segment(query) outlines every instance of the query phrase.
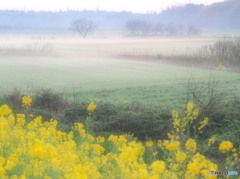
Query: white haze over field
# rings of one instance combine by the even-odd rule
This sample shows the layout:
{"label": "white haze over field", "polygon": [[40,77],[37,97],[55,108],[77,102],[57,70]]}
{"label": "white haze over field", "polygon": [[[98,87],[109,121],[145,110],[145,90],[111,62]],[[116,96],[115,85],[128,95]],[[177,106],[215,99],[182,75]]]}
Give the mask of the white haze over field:
{"label": "white haze over field", "polygon": [[5,10],[3,9],[24,10],[48,10],[52,11],[65,10],[96,10],[119,11],[129,11],[141,13],[145,13],[158,12],[169,7],[183,5],[189,3],[199,4],[203,4],[208,5],[217,2],[221,2],[225,0],[5,0],[1,0],[0,9]]}

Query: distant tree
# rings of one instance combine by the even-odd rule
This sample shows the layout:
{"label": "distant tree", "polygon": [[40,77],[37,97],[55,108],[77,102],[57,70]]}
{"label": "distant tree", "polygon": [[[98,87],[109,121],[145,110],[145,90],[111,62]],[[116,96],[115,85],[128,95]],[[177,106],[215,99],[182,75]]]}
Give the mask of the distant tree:
{"label": "distant tree", "polygon": [[180,24],[176,25],[176,34],[179,35],[183,35],[184,33],[184,26]]}
{"label": "distant tree", "polygon": [[177,33],[177,27],[176,26],[172,24],[168,24],[165,28],[166,33],[169,35],[176,35]]}
{"label": "distant tree", "polygon": [[131,20],[126,23],[126,28],[129,33],[129,35],[134,36],[144,36],[148,35],[148,34],[150,31],[152,25],[149,22],[141,20]]}
{"label": "distant tree", "polygon": [[83,38],[86,38],[89,32],[91,32],[95,30],[96,26],[94,22],[88,19],[82,18],[84,19],[78,19],[72,22],[71,25],[70,30],[78,32]]}
{"label": "distant tree", "polygon": [[164,33],[164,25],[160,23],[158,23],[155,25],[154,26],[152,30],[154,35],[163,35]]}
{"label": "distant tree", "polygon": [[193,35],[200,34],[201,33],[201,29],[196,27],[192,25],[191,24],[188,28],[188,33],[187,31],[188,35]]}

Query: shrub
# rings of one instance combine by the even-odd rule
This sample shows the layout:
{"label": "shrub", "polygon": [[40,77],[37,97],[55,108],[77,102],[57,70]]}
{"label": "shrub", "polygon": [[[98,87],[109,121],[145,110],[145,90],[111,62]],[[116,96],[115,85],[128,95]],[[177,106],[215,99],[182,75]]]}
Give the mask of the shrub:
{"label": "shrub", "polygon": [[117,119],[113,120],[109,122],[108,126],[105,126],[107,131],[120,134],[123,133],[128,133],[132,134],[138,138],[142,140],[145,140],[149,138],[156,139],[162,138],[166,136],[166,134],[170,132],[170,128],[169,126],[170,124],[168,119],[151,119],[151,117],[137,116],[133,117],[133,116],[126,115],[125,118]]}
{"label": "shrub", "polygon": [[70,104],[64,99],[63,94],[58,93],[54,92],[50,89],[44,89],[40,91],[34,96],[33,105],[32,104],[33,108],[35,108],[45,110],[56,113],[59,113],[66,109],[70,107]]}
{"label": "shrub", "polygon": [[201,48],[199,51],[198,55],[203,58],[212,61],[216,61],[232,63],[239,63],[240,61],[240,40],[231,41],[229,40],[226,40],[222,41],[218,41],[211,45],[207,45]]}
{"label": "shrub", "polygon": [[23,96],[20,91],[19,89],[15,88],[11,91],[9,91],[11,92],[3,97],[3,102],[9,104],[12,108],[16,110],[20,108],[22,103],[21,101],[21,97]]}
{"label": "shrub", "polygon": [[221,108],[222,102],[227,94],[219,90],[221,89],[220,82],[215,80],[210,77],[207,81],[202,82],[197,80],[193,78],[188,80],[188,82],[184,84],[185,89],[186,93],[186,101],[193,101],[201,110],[205,116],[208,116],[215,119],[214,115],[217,115],[219,109]]}
{"label": "shrub", "polygon": [[222,119],[223,123],[221,127],[219,132],[219,136],[224,139],[229,139],[235,142],[238,142],[240,137],[240,99],[238,98],[234,100],[225,105],[224,112],[225,116]]}
{"label": "shrub", "polygon": [[77,104],[73,105],[69,108],[65,110],[62,118],[61,121],[62,122],[65,124],[72,126],[74,123],[79,122],[84,122],[84,121],[88,115],[88,112],[86,108],[87,104],[85,103],[80,103],[82,104]]}
{"label": "shrub", "polygon": [[240,40],[230,41],[232,40],[226,40],[222,41],[218,41],[212,44],[208,45],[206,45],[197,50],[190,53],[178,55],[179,54],[174,54],[166,56],[162,56],[160,55],[156,56],[156,58],[165,59],[174,61],[174,63],[179,63],[179,61],[181,65],[198,65],[202,66],[206,68],[213,67],[218,70],[226,70],[226,67],[223,65],[239,65],[240,63]]}
{"label": "shrub", "polygon": [[107,122],[107,121],[111,120],[115,117],[120,113],[118,107],[114,105],[110,102],[98,102],[96,110],[94,112],[94,116],[95,116],[97,121]]}
{"label": "shrub", "polygon": [[219,132],[220,129],[226,125],[223,119],[224,119],[226,115],[225,108],[225,102],[224,100],[228,92],[224,92],[220,90],[221,88],[220,83],[211,78],[210,78],[206,81],[202,82],[195,79],[191,79],[185,84],[184,85],[186,92],[186,102],[189,101],[193,101],[200,110],[200,116],[208,116],[210,120],[207,129],[203,135],[206,137],[208,137]]}

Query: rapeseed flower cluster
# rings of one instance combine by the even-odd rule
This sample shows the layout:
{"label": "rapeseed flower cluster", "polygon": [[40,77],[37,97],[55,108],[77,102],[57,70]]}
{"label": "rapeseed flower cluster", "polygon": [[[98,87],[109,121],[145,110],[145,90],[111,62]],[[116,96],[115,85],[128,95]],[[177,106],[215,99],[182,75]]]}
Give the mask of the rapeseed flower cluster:
{"label": "rapeseed flower cluster", "polygon": [[185,153],[181,151],[178,151],[175,153],[176,161],[180,162],[180,163],[184,161],[187,157],[186,153]]}
{"label": "rapeseed flower cluster", "polygon": [[219,150],[223,153],[230,151],[231,151],[232,148],[233,150],[233,144],[229,141],[223,141],[219,146]]}
{"label": "rapeseed flower cluster", "polygon": [[199,113],[199,109],[191,102],[189,102],[186,107],[186,109],[184,113],[184,115],[181,119],[179,112],[175,110],[172,111],[173,125],[174,129],[179,136],[181,137],[185,136],[189,137],[190,135],[190,131],[194,131],[194,134],[196,138],[198,134],[203,133],[203,130],[207,125],[209,121],[210,120],[206,117],[202,120],[198,120]]}
{"label": "rapeseed flower cluster", "polygon": [[153,142],[151,141],[147,141],[146,144],[147,147],[152,147],[153,146]]}
{"label": "rapeseed flower cluster", "polygon": [[[0,178],[19,178],[23,179],[28,178],[38,178],[51,179],[55,178],[66,179],[89,178],[99,179],[112,178],[121,178],[125,179],[140,178],[145,178],[156,179],[160,178],[173,179],[184,178],[188,179],[207,178],[217,178],[217,176],[210,176],[210,170],[216,171],[220,170],[218,165],[207,159],[204,155],[200,153],[196,140],[187,138],[183,139],[176,130],[172,134],[168,134],[167,140],[141,142],[129,134],[121,135],[110,135],[109,137],[93,136],[87,131],[82,123],[76,123],[70,132],[63,132],[57,129],[58,122],[54,119],[44,123],[41,116],[33,117],[29,120],[28,115],[20,114],[14,114],[10,108],[5,104],[0,107]],[[220,151],[228,151],[233,153],[235,164],[239,160],[239,154],[237,150],[230,141],[223,141],[219,146]],[[187,111],[195,111],[195,117],[198,113],[193,104],[190,104]],[[192,117],[193,112],[189,112],[185,115]],[[92,111],[97,107],[91,106]],[[176,112],[174,117],[179,118]],[[192,120],[196,120],[193,116]]]}
{"label": "rapeseed flower cluster", "polygon": [[93,112],[96,108],[96,104],[95,106],[94,102],[91,102],[88,107],[87,110],[91,112]]}
{"label": "rapeseed flower cluster", "polygon": [[32,98],[29,96],[23,96],[22,99],[22,106],[27,108],[31,106],[32,102]]}
{"label": "rapeseed flower cluster", "polygon": [[178,149],[180,145],[180,142],[178,141],[174,141],[164,140],[163,143],[164,147],[165,145],[166,150],[170,151],[174,151]]}
{"label": "rapeseed flower cluster", "polygon": [[208,146],[210,146],[214,144],[216,140],[216,138],[214,136],[212,137],[208,140]]}
{"label": "rapeseed flower cluster", "polygon": [[185,145],[186,149],[187,150],[194,153],[195,151],[196,153],[197,145],[197,144],[195,140],[193,139],[189,139],[187,140]]}
{"label": "rapeseed flower cluster", "polygon": [[210,175],[210,171],[218,171],[218,166],[205,158],[204,156],[198,153],[194,155],[191,161],[187,165],[188,170],[186,174],[186,177],[193,178],[197,175],[202,177],[205,178],[217,178],[215,177]]}

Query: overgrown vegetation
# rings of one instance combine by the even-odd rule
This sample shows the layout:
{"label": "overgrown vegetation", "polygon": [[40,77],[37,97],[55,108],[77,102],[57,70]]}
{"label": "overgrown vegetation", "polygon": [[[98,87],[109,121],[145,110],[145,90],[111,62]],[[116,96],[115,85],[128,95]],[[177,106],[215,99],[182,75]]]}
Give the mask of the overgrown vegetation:
{"label": "overgrown vegetation", "polygon": [[[116,98],[98,98],[91,103],[89,96],[78,96],[78,94],[72,94],[74,100],[70,100],[71,95],[57,92],[51,89],[46,89],[24,92],[16,89],[6,95],[0,100],[2,104],[7,104],[19,115],[14,115],[15,119],[14,125],[10,124],[11,134],[12,139],[19,139],[20,135],[34,132],[28,126],[34,126],[39,125],[39,129],[34,127],[35,132],[39,130],[38,132],[40,143],[36,142],[32,147],[29,154],[23,149],[24,157],[29,157],[32,163],[39,161],[38,166],[42,166],[43,162],[46,168],[41,168],[41,173],[54,178],[61,176],[68,171],[57,165],[52,166],[53,161],[45,160],[44,155],[56,161],[55,157],[47,151],[59,151],[59,148],[49,147],[56,145],[55,138],[53,144],[49,137],[45,141],[46,133],[40,133],[45,130],[43,126],[50,124],[54,124],[52,136],[62,134],[69,137],[68,143],[61,147],[69,149],[70,143],[76,146],[76,150],[72,150],[66,155],[80,153],[91,163],[93,160],[92,156],[97,155],[102,157],[93,159],[96,165],[96,160],[104,160],[109,156],[113,154],[119,157],[129,152],[132,148],[136,149],[131,143],[138,142],[143,146],[144,154],[140,155],[141,164],[147,167],[148,176],[152,176],[152,166],[165,166],[163,171],[156,176],[159,177],[165,176],[168,172],[169,178],[178,177],[183,177],[198,178],[205,177],[207,173],[204,169],[197,166],[202,166],[206,169],[223,170],[239,170],[240,106],[240,99],[238,94],[234,93],[235,96],[228,97],[228,91],[221,88],[221,82],[226,86],[230,83],[223,81],[216,81],[212,77],[205,81],[192,78],[185,83],[182,77],[175,87],[182,90],[184,85],[186,96],[180,95],[178,99],[161,101],[161,105],[155,106],[151,100],[159,95],[174,95],[169,92],[169,88],[151,86],[146,88],[138,88],[138,98],[141,94],[153,92],[140,100],[136,97],[125,105],[118,105]],[[12,162],[12,158],[9,153],[5,153],[4,160],[0,160],[0,172],[2,167],[5,175],[10,176],[18,170],[17,177],[23,175],[24,167],[21,168],[15,160],[16,166],[7,166]],[[103,167],[98,170],[101,176],[106,177],[106,173],[114,175],[120,171],[118,165],[111,166],[114,173]],[[218,69],[224,69],[224,59],[216,59],[208,62],[206,58],[198,59],[202,62],[221,64]],[[123,146],[127,146],[126,153],[122,153],[115,142],[123,141]],[[114,90],[120,99],[123,92],[128,94],[131,88],[124,88],[124,90]],[[72,163],[80,166],[82,164],[79,159],[75,163],[66,161],[62,157],[61,162],[68,166]],[[40,176],[41,174],[30,171],[26,177],[29,178]],[[125,177],[132,178],[131,172],[135,172],[133,165],[130,173],[123,171]],[[123,160],[114,159],[110,157],[107,162],[107,164],[112,162],[116,163]],[[21,154],[18,159],[23,163],[28,164],[29,161],[23,159]],[[100,91],[98,95],[106,95],[108,91]],[[69,175],[70,177],[81,176],[73,172]],[[174,107],[169,107],[166,101],[174,103]],[[89,150],[79,151],[80,148],[88,147],[90,146]],[[128,158],[132,157],[136,151],[130,152]],[[7,146],[9,151],[13,150],[14,146]],[[220,157],[232,162],[230,163],[225,162],[225,160],[219,160]],[[231,60],[225,63],[239,64]],[[79,123],[80,128],[76,129],[75,123]],[[22,133],[17,133],[20,128],[25,131]],[[188,61],[195,61],[189,55]],[[59,125],[55,126],[56,122],[50,119],[56,119]],[[238,82],[238,77],[230,82]],[[162,73],[156,73],[165,76],[166,70]],[[3,115],[6,118],[14,114]],[[229,72],[218,72],[225,75]],[[23,105],[23,97],[25,100],[26,105]],[[176,75],[182,76],[176,71]],[[52,168],[49,170],[45,169],[48,167]],[[153,87],[155,90],[148,90]],[[229,88],[235,89],[231,85]],[[133,139],[135,136],[139,140]],[[149,102],[153,105],[148,106]],[[147,98],[151,95],[151,99]],[[175,107],[176,111],[172,111]],[[105,137],[97,137],[101,135]],[[107,168],[111,168],[108,164]],[[88,172],[87,176],[91,176]],[[37,149],[32,149],[36,146]],[[7,109],[5,105],[4,110]],[[99,149],[100,146],[104,148]],[[84,124],[85,128],[81,125]]]}
{"label": "overgrown vegetation", "polygon": [[[236,171],[240,168],[240,161],[239,144],[226,140],[222,140],[218,137],[214,136],[205,139],[206,141],[205,145],[201,144],[198,136],[204,132],[210,119],[206,117],[202,118],[198,115],[200,111],[192,102],[188,102],[187,106],[183,112],[173,110],[170,120],[170,131],[163,139],[155,140],[148,139],[146,142],[141,142],[136,138],[131,135],[110,135],[106,137],[100,136],[96,134],[88,128],[88,123],[75,123],[69,132],[64,132],[57,129],[58,122],[53,119],[47,122],[43,122],[41,116],[36,116],[33,114],[14,114],[10,108],[6,105],[0,106],[0,143],[1,147],[0,162],[0,177],[27,178],[97,178],[138,178],[142,177],[151,178],[189,178],[193,179],[202,178],[217,178],[217,175],[210,175],[210,171],[227,171],[231,170]],[[86,121],[94,121],[95,110],[97,106],[92,101],[86,109],[88,113]],[[31,96],[22,96],[22,110],[31,108],[32,100]],[[216,155],[210,155],[205,151],[214,151]]]}
{"label": "overgrown vegetation", "polygon": [[[163,106],[160,108],[149,108],[143,104],[137,103],[129,104],[129,106],[117,106],[117,105],[107,101],[95,101],[97,105],[91,122],[88,126],[91,130],[98,134],[106,134],[113,133],[117,134],[130,133],[142,140],[163,138],[171,131],[169,119],[171,118],[171,109],[167,106]],[[174,105],[177,107],[181,106],[189,101],[194,102],[199,109],[199,117],[208,116],[210,120],[205,132],[204,135],[200,135],[203,139],[212,135],[227,136],[235,141],[240,135],[238,126],[240,125],[240,117],[239,109],[240,99],[239,97],[232,100],[225,100],[228,95],[226,91],[221,89],[221,84],[212,78],[204,82],[192,78],[183,84],[185,89],[185,95],[179,103]],[[81,99],[81,97],[76,97],[73,101],[69,101],[62,93],[57,93],[50,89],[46,89],[44,90],[38,90],[34,93],[32,95],[33,102],[31,108],[28,109],[28,113],[33,113],[36,115],[40,115],[47,119],[54,118],[58,119],[60,128],[65,131],[69,131],[75,122],[80,122],[85,124],[89,113],[86,108],[91,101]],[[16,89],[0,100],[4,103],[9,104],[13,110],[20,112],[22,110],[21,103],[21,98],[25,95]]]}
{"label": "overgrown vegetation", "polygon": [[24,47],[17,47],[13,45],[13,44],[7,47],[0,47],[0,54],[3,55],[9,55],[26,56],[46,56],[53,55],[53,44],[49,43],[43,43],[36,41],[26,44]]}
{"label": "overgrown vegetation", "polygon": [[222,41],[218,41],[211,45],[207,45],[200,49],[198,53],[199,57],[205,60],[212,61],[224,62],[229,63],[240,63],[240,40],[224,40]]}
{"label": "overgrown vegetation", "polygon": [[200,82],[194,79],[190,79],[187,83],[184,84],[186,91],[186,101],[193,101],[197,105],[200,110],[200,116],[208,116],[210,120],[209,121],[207,129],[202,137],[204,138],[212,135],[216,135],[222,138],[231,138],[231,140],[236,141],[239,139],[240,135],[239,131],[240,119],[240,97],[237,97],[229,102],[225,100],[228,96],[228,91],[223,90],[219,82],[210,77],[208,81],[204,82]]}
{"label": "overgrown vegetation", "polygon": [[209,67],[213,66],[217,68],[215,69],[222,70],[226,70],[226,67],[223,65],[229,65],[231,66],[240,64],[240,40],[221,40],[223,41],[218,41],[212,44],[208,45],[204,45],[203,47],[196,51],[185,55],[173,55],[175,54],[168,56],[160,55],[159,54],[157,58],[172,60],[184,62],[181,64],[190,65],[188,64],[202,65],[205,67]]}

